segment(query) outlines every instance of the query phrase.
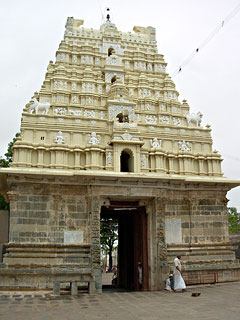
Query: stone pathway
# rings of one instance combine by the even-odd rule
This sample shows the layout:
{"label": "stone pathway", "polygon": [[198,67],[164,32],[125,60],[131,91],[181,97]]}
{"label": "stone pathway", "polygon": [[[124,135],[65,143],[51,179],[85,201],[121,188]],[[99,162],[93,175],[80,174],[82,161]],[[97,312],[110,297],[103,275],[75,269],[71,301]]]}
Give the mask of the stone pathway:
{"label": "stone pathway", "polygon": [[[85,293],[79,293],[78,296],[71,296],[67,291],[57,297],[46,291],[34,292],[8,292],[0,291],[0,320],[26,320],[30,319],[37,320],[89,320],[100,319],[123,320],[136,320],[147,319],[152,320],[159,319],[166,320],[170,319],[187,320],[240,320],[240,282],[233,283],[189,287],[186,293],[175,293],[163,291],[153,292],[116,292],[109,290],[104,292],[103,294],[89,295]],[[192,292],[199,292],[202,294],[198,297],[191,297]]]}

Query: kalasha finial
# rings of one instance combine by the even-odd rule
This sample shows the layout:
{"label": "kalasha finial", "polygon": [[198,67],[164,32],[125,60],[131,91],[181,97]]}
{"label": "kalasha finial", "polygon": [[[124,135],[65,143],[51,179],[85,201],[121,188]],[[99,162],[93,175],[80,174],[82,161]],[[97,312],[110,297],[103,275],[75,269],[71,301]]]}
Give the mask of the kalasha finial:
{"label": "kalasha finial", "polygon": [[106,11],[108,12],[106,18],[108,23],[109,21],[110,23],[110,16],[109,11],[110,13],[110,8],[107,8]]}

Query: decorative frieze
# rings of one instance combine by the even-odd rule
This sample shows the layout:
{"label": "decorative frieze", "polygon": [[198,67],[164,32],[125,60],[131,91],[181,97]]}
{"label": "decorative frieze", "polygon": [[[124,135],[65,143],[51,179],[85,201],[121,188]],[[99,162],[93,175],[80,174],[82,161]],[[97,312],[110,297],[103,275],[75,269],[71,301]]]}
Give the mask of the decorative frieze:
{"label": "decorative frieze", "polygon": [[160,116],[160,122],[164,123],[165,124],[170,124],[170,120],[169,116]]}

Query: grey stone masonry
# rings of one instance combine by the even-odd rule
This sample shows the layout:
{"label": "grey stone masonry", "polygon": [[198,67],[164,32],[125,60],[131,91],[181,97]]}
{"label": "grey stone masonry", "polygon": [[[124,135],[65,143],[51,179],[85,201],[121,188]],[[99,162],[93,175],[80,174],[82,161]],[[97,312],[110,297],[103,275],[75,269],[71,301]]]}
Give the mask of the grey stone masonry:
{"label": "grey stone masonry", "polygon": [[10,203],[11,208],[10,215],[10,242],[21,243],[59,243],[63,244],[66,239],[64,236],[66,231],[70,232],[72,231],[79,232],[78,240],[80,244],[88,242],[89,235],[87,229],[88,218],[86,210],[85,200],[82,194],[76,195],[68,189],[63,187],[58,189],[58,192],[53,192],[49,186],[35,185],[31,188],[20,185],[16,191],[16,197]]}

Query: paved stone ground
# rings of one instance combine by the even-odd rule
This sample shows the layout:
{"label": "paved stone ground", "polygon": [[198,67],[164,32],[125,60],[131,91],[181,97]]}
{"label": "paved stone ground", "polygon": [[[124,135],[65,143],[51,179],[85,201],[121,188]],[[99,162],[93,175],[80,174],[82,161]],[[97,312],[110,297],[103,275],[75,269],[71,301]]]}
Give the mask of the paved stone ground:
{"label": "paved stone ground", "polygon": [[[209,285],[194,287],[189,287],[187,293],[176,293],[163,291],[155,292],[120,292],[106,291],[102,294],[98,294],[89,296],[87,293],[81,293],[73,297],[66,292],[57,297],[48,292],[6,292],[0,291],[0,320],[26,320],[30,319],[39,320],[90,320],[97,319],[126,320],[147,319],[152,320],[159,319],[166,320],[170,319],[189,320],[240,320],[240,282],[224,284]],[[192,292],[199,292],[202,294],[198,297],[191,297]]]}

